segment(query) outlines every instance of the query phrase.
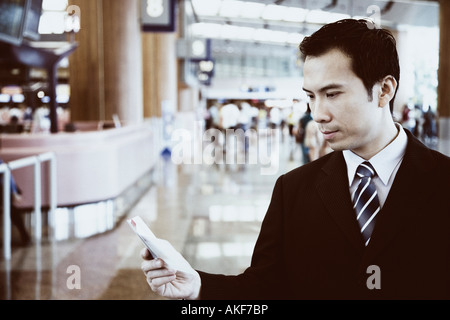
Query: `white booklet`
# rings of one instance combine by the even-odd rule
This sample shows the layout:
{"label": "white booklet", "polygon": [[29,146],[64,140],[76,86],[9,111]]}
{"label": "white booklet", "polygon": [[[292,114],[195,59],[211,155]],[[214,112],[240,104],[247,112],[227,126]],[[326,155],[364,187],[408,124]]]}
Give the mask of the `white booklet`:
{"label": "white booklet", "polygon": [[175,270],[184,272],[186,273],[195,274],[195,271],[179,252],[167,241],[162,239],[157,238],[144,221],[138,216],[131,219],[127,220],[128,223],[132,229],[139,237],[145,245],[150,252],[154,258],[159,258],[163,260],[169,267]]}

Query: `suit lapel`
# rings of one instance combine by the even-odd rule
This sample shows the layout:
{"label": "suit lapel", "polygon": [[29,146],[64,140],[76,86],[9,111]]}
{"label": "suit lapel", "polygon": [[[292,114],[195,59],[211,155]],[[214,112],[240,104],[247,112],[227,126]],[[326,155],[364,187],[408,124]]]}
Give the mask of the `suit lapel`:
{"label": "suit lapel", "polygon": [[[429,172],[433,166],[434,160],[429,150],[407,131],[408,137],[408,144],[403,161],[400,167],[383,208],[380,212],[369,244],[365,251],[365,255],[362,262],[362,266],[366,265],[377,255],[398,235],[400,230],[408,225],[408,221],[415,215],[420,214],[422,210],[413,199],[420,199],[425,203],[433,191],[432,184],[428,183],[430,177]],[[421,186],[429,186],[429,188],[421,188]]]}
{"label": "suit lapel", "polygon": [[[349,241],[358,252],[365,252],[361,265],[365,266],[389,244],[402,229],[407,226],[408,222],[413,215],[421,214],[422,210],[413,199],[420,199],[425,203],[432,194],[433,190],[429,173],[434,167],[434,160],[429,149],[416,139],[410,132],[406,130],[408,137],[408,144],[402,164],[398,171],[395,179],[384,206],[379,214],[369,246],[365,248],[353,208],[349,191],[347,172],[345,161],[341,152],[335,152],[324,165],[316,183],[316,188],[327,210]],[[420,188],[420,186],[431,186],[428,188]]]}
{"label": "suit lapel", "polygon": [[329,213],[346,236],[350,242],[357,251],[362,252],[364,248],[363,241],[352,205],[349,189],[346,165],[342,152],[334,152],[324,166],[316,184],[316,188],[323,202]]}

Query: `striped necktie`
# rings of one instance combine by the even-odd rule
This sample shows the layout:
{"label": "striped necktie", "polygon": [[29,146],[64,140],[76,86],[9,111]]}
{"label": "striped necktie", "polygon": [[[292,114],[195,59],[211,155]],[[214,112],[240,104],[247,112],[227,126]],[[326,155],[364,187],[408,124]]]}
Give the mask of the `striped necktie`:
{"label": "striped necktie", "polygon": [[357,216],[357,220],[360,226],[365,245],[366,247],[370,240],[375,223],[376,216],[380,210],[380,205],[376,188],[372,180],[376,174],[375,170],[369,162],[363,162],[358,168],[356,174],[360,178],[360,182],[352,197],[355,211]]}

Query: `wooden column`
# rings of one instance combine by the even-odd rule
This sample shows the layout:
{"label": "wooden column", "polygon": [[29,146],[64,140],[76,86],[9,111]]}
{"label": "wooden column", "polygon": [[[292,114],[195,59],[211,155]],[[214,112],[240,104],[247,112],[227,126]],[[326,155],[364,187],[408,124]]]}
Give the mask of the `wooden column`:
{"label": "wooden column", "polygon": [[450,156],[450,94],[449,96],[450,88],[450,63],[449,59],[450,53],[450,44],[448,40],[450,36],[450,1],[440,1],[440,43],[439,66],[438,78],[439,82],[438,89],[438,103],[439,125],[439,134],[440,138],[439,145],[439,150],[445,154]]}
{"label": "wooden column", "polygon": [[71,112],[73,121],[100,120],[111,120],[113,115],[117,114],[125,123],[137,123],[143,120],[142,52],[139,17],[139,0],[71,0],[70,4],[79,6],[81,14],[81,31],[76,35],[76,40],[79,44],[79,48],[72,56],[70,60]]}
{"label": "wooden column", "polygon": [[144,118],[161,117],[162,111],[161,109],[164,102],[171,104],[177,109],[178,102],[177,95],[177,70],[176,41],[177,37],[176,33],[142,33],[143,58],[144,100]]}
{"label": "wooden column", "polygon": [[81,30],[76,36],[76,40],[79,44],[78,49],[69,57],[69,64],[71,96],[70,100],[71,116],[72,120],[76,121],[101,120],[105,119],[104,114],[105,110],[104,101],[104,80],[103,59],[102,30],[100,26],[101,10],[101,1],[93,0],[71,0],[70,4],[80,7],[81,19]]}

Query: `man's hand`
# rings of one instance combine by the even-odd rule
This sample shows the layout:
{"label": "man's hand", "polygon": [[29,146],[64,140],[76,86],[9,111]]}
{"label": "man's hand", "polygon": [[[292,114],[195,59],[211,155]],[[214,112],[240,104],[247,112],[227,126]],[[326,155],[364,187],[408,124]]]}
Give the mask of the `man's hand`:
{"label": "man's hand", "polygon": [[201,280],[198,273],[192,274],[187,273],[170,269],[162,259],[154,259],[146,248],[141,251],[141,255],[144,260],[141,267],[147,279],[148,284],[152,290],[159,295],[171,299],[175,299],[198,300],[200,296]]}

